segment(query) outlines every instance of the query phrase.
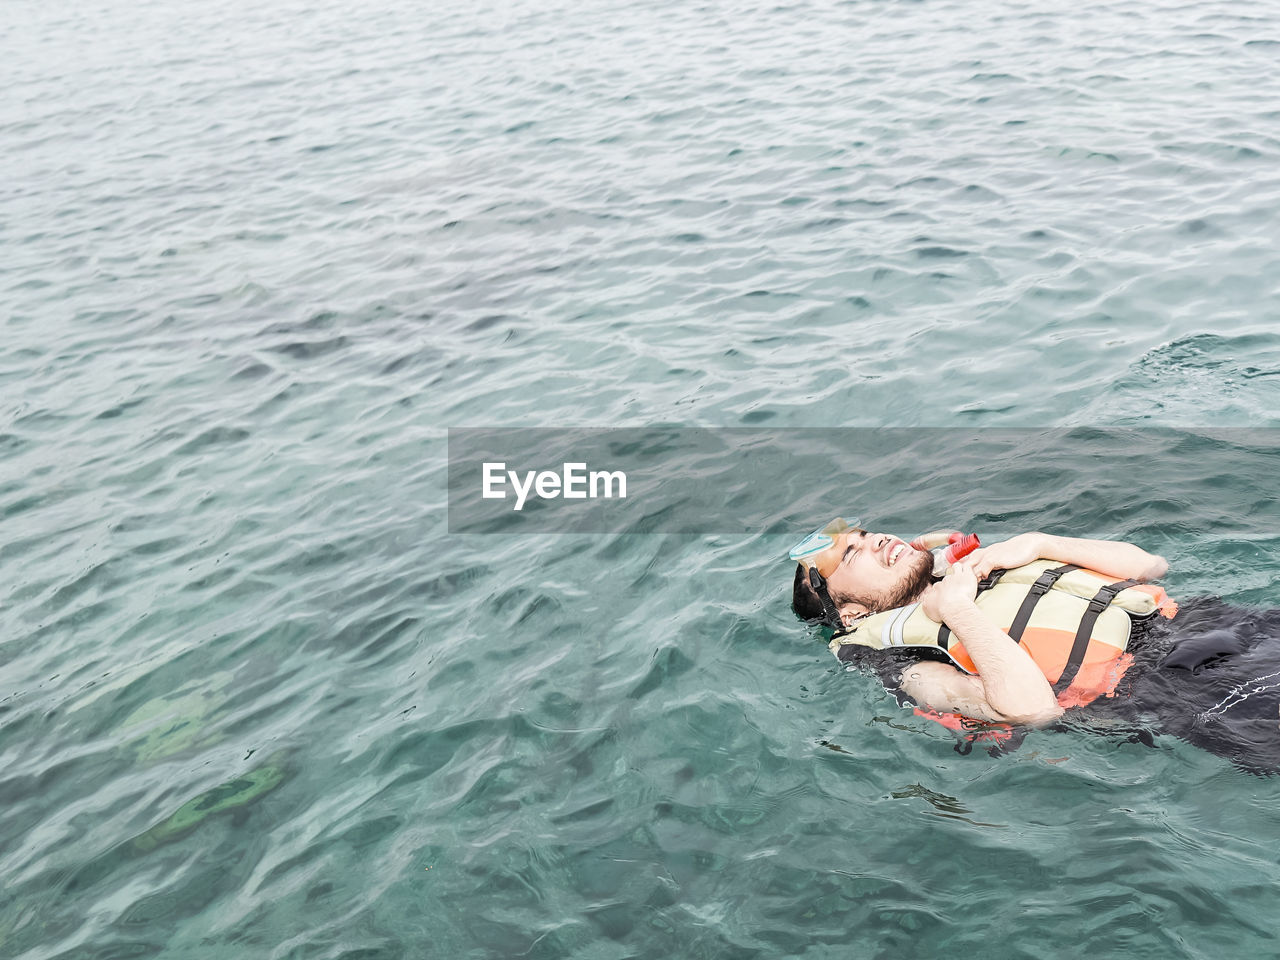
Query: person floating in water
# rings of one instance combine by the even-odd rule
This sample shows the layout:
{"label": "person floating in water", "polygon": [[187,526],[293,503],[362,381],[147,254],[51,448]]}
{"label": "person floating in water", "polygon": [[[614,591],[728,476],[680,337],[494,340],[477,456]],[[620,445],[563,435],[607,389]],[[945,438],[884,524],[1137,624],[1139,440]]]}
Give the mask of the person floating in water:
{"label": "person floating in water", "polygon": [[1257,773],[1280,771],[1280,610],[1241,610],[1213,598],[1197,598],[1178,607],[1153,581],[1167,574],[1167,561],[1130,543],[1026,533],[980,549],[942,569],[927,547],[939,539],[931,534],[912,542],[835,520],[794,548],[793,608],[804,619],[821,621],[837,630],[830,646],[840,660],[871,666],[887,686],[922,713],[978,740],[1012,737],[1015,728],[1044,726],[1059,720],[1067,710],[1087,707],[1091,716],[1130,722],[1139,717],[1158,717],[1156,728],[1188,740]]}

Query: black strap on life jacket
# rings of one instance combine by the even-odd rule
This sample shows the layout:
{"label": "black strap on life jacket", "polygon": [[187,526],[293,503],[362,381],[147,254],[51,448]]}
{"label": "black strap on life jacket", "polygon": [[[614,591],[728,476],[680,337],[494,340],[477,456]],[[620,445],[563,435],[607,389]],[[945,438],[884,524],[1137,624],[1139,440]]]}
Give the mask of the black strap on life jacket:
{"label": "black strap on life jacket", "polygon": [[1024,631],[1040,599],[1049,592],[1060,577],[1069,572],[1079,569],[1078,565],[1064,564],[1064,565],[1044,571],[1031,587],[1021,604],[1007,632],[1011,639],[1020,643]]}
{"label": "black strap on life jacket", "polygon": [[1055,694],[1060,693],[1068,687],[1075,678],[1083,662],[1091,637],[1093,628],[1102,611],[1108,606],[1121,591],[1140,582],[1134,578],[1109,584],[1101,588],[1089,602],[1088,606],[1082,617],[1074,639],[1073,644],[1062,672],[1053,687]]}
{"label": "black strap on life jacket", "polygon": [[[1007,568],[998,568],[993,570],[977,584],[977,593],[981,593],[995,586],[1007,571]],[[945,623],[939,626],[936,643],[943,651],[947,650],[951,630]]]}

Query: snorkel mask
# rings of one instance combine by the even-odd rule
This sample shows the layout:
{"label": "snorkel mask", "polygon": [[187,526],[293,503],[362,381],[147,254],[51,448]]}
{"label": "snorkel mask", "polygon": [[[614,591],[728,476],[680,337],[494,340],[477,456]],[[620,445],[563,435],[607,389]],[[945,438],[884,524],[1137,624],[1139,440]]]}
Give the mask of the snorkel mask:
{"label": "snorkel mask", "polygon": [[840,561],[845,534],[861,532],[860,519],[856,518],[837,518],[812,533],[791,549],[789,553],[790,559],[799,563],[806,568],[807,580],[822,604],[824,622],[838,629],[844,625],[827,587],[826,577],[833,573]]}

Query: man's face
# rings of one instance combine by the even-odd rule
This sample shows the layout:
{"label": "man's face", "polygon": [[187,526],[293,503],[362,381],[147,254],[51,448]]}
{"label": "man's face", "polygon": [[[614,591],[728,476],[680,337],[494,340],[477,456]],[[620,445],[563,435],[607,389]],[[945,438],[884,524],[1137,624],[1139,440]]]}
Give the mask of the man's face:
{"label": "man's face", "polygon": [[826,578],[829,591],[841,613],[877,612],[906,604],[915,599],[932,582],[933,556],[927,551],[916,550],[898,538],[888,534],[850,531],[839,535],[837,544],[841,549],[839,564]]}

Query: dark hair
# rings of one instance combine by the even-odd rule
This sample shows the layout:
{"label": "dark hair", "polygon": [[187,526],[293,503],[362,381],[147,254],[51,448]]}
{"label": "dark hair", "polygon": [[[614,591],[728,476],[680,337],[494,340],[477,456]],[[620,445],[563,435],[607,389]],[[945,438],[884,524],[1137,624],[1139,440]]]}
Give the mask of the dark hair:
{"label": "dark hair", "polygon": [[810,583],[807,576],[807,569],[801,564],[797,564],[793,585],[793,610],[798,616],[807,621],[823,620],[825,616],[824,606],[816,591]]}

